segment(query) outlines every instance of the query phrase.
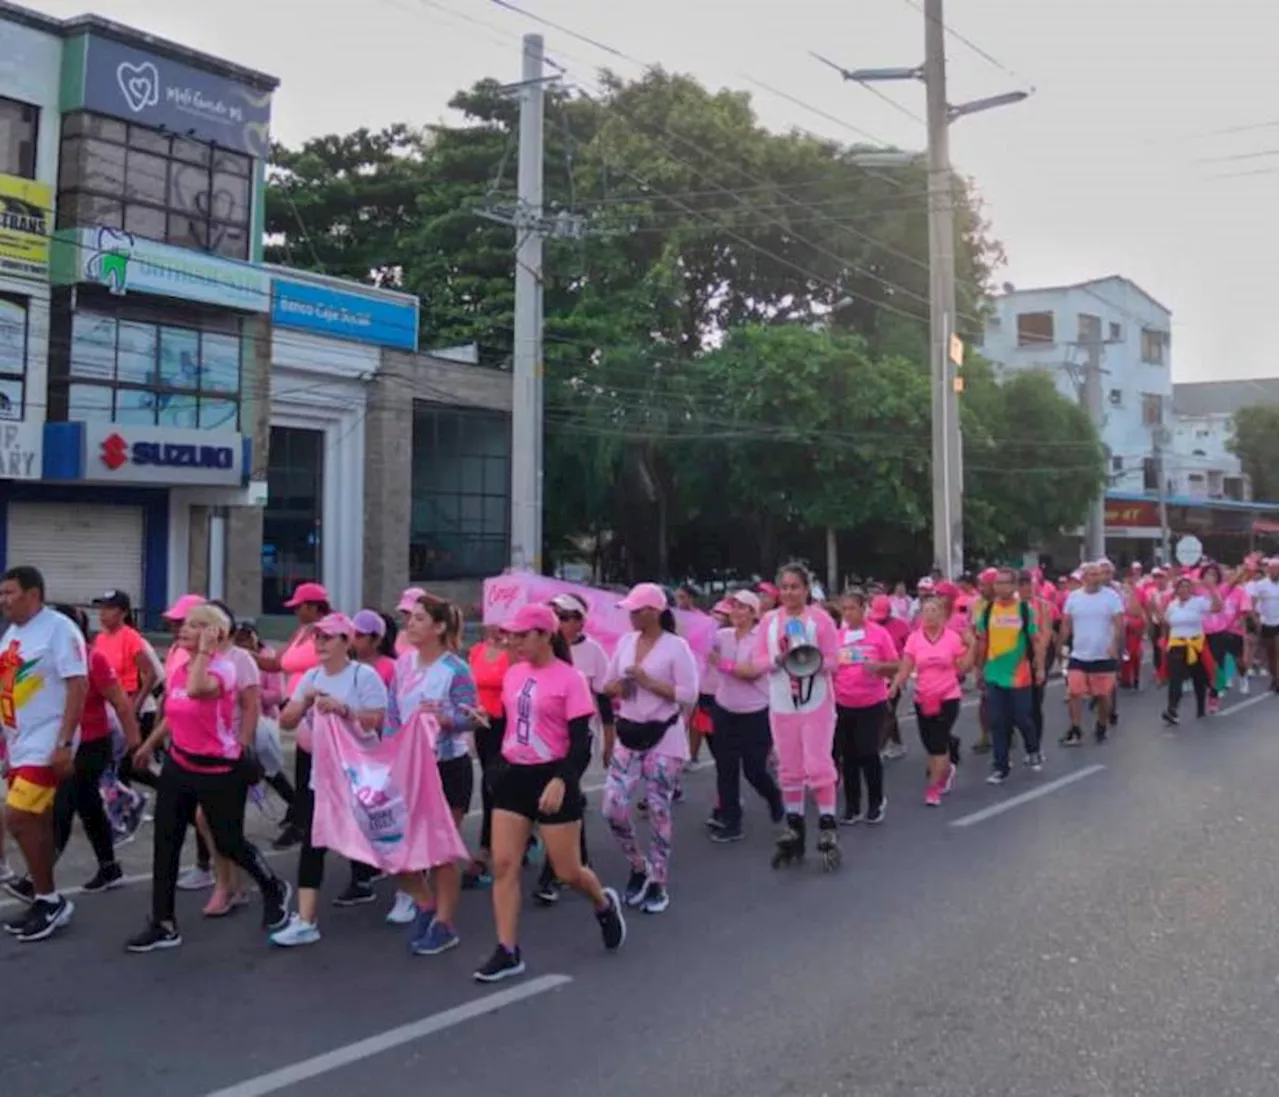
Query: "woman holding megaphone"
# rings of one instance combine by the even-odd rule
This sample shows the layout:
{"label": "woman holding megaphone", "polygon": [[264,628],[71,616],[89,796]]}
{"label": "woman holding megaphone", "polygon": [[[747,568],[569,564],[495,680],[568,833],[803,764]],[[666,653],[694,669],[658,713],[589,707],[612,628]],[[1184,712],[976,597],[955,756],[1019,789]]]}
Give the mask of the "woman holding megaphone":
{"label": "woman holding megaphone", "polygon": [[760,631],[760,660],[772,668],[769,676],[770,724],[779,764],[779,775],[786,818],[773,859],[774,868],[802,860],[805,852],[805,791],[811,791],[818,805],[820,830],[817,847],[825,869],[832,870],[841,864],[836,821],[837,775],[832,753],[836,720],[833,675],[839,660],[839,638],[832,616],[811,603],[812,576],[802,564],[785,564],[778,576],[779,606],[764,617]]}

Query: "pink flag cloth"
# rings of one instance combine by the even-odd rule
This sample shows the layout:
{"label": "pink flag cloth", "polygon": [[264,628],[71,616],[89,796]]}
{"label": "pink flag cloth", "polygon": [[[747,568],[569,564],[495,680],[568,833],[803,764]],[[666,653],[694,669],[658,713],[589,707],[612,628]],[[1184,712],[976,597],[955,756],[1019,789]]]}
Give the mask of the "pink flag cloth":
{"label": "pink flag cloth", "polygon": [[314,846],[338,852],[354,862],[370,864],[389,874],[423,871],[446,863],[467,861],[470,856],[455,824],[441,786],[434,748],[438,728],[433,717],[419,711],[399,729],[380,738],[330,713],[314,715],[312,784],[315,798],[312,838]]}

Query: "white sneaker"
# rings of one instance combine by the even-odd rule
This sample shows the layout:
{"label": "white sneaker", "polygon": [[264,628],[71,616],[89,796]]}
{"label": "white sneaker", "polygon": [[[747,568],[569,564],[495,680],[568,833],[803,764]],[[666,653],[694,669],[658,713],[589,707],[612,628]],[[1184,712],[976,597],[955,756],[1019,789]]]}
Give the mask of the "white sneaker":
{"label": "white sneaker", "polygon": [[412,897],[403,891],[397,891],[392,909],[386,916],[386,923],[394,925],[407,925],[413,923],[417,912],[416,903]]}
{"label": "white sneaker", "polygon": [[294,947],[312,944],[319,942],[321,938],[321,934],[316,924],[304,921],[297,913],[291,915],[288,923],[281,929],[270,935],[269,939],[271,943],[280,947]]}
{"label": "white sneaker", "polygon": [[[1249,695],[1249,681],[1248,677],[1242,677],[1238,679],[1240,693],[1243,695]],[[2,871],[0,871],[0,880],[3,879]]]}
{"label": "white sneaker", "polygon": [[17,874],[9,865],[6,860],[0,858],[0,885],[16,879]]}
{"label": "white sneaker", "polygon": [[182,870],[177,879],[176,886],[178,890],[187,891],[199,891],[211,888],[215,882],[215,876],[211,870],[192,865]]}

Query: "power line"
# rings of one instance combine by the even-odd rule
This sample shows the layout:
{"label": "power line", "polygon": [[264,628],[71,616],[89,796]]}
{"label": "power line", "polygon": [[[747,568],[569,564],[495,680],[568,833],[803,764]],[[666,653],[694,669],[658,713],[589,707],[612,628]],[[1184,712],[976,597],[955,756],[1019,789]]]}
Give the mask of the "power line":
{"label": "power line", "polygon": [[[1006,65],[982,47],[943,21],[939,21],[944,32],[965,46],[978,56],[993,66],[1029,88],[1032,86],[1024,76]],[[903,0],[904,3],[925,17],[929,18],[923,6],[916,0]]]}

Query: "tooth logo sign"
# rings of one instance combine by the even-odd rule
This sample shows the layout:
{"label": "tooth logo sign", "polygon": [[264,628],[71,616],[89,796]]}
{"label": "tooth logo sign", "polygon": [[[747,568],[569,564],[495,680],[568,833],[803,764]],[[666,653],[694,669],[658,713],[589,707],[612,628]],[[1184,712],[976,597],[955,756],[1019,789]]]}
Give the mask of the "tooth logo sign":
{"label": "tooth logo sign", "polygon": [[114,433],[105,438],[101,445],[101,460],[111,472],[117,470],[128,461],[128,445],[119,433]]}
{"label": "tooth logo sign", "polygon": [[117,68],[117,80],[128,106],[135,114],[140,113],[148,107],[158,106],[159,100],[160,76],[155,64],[149,61],[138,64],[123,61]]}

